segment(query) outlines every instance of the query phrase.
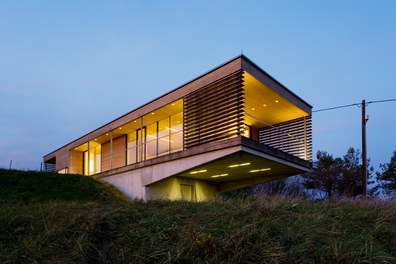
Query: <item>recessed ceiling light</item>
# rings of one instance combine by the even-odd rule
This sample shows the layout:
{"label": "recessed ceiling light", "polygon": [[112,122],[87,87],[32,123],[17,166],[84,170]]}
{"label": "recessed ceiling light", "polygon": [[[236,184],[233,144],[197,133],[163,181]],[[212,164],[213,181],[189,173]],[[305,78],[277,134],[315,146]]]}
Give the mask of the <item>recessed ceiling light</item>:
{"label": "recessed ceiling light", "polygon": [[122,128],[123,127],[119,127],[120,131]]}
{"label": "recessed ceiling light", "polygon": [[153,112],[150,114],[154,115],[156,113]]}
{"label": "recessed ceiling light", "polygon": [[173,106],[176,104],[172,103],[172,107]]}
{"label": "recessed ceiling light", "polygon": [[247,166],[251,164],[250,162],[247,163],[235,164],[227,166],[230,168],[240,167],[243,166]]}
{"label": "recessed ceiling light", "polygon": [[207,171],[208,170],[200,170],[196,171],[193,171],[188,174],[192,174],[203,173]]}
{"label": "recessed ceiling light", "polygon": [[220,174],[211,176],[211,178],[215,178],[228,176],[228,174],[226,173],[224,174]]}
{"label": "recessed ceiling light", "polygon": [[262,169],[257,169],[248,171],[252,173],[259,172],[268,171],[272,169],[270,168],[264,168]]}
{"label": "recessed ceiling light", "polygon": [[250,109],[254,111],[255,109],[256,108],[252,108]]}
{"label": "recessed ceiling light", "polygon": [[280,101],[276,100],[275,99],[275,103],[278,103]]}
{"label": "recessed ceiling light", "polygon": [[110,134],[106,133],[107,136]]}
{"label": "recessed ceiling light", "polygon": [[266,107],[268,105],[264,104],[263,103],[263,107]]}
{"label": "recessed ceiling light", "polygon": [[95,138],[95,141],[97,141],[97,138]]}

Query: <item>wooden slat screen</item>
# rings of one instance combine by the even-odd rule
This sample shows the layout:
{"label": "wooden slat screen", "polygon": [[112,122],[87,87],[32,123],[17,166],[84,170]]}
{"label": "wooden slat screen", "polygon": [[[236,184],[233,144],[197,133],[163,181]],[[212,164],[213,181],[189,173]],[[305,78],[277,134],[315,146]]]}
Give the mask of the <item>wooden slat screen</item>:
{"label": "wooden slat screen", "polygon": [[288,153],[296,156],[305,160],[312,160],[312,125],[311,116],[306,117],[300,118],[286,122],[274,125],[275,126],[263,128],[259,132],[259,142],[264,144],[281,150]]}
{"label": "wooden slat screen", "polygon": [[241,128],[243,127],[244,120],[243,107],[244,99],[243,80],[242,71],[238,71],[204,87],[186,96],[183,101],[184,119],[184,147],[187,148],[206,143],[233,137],[240,135]]}

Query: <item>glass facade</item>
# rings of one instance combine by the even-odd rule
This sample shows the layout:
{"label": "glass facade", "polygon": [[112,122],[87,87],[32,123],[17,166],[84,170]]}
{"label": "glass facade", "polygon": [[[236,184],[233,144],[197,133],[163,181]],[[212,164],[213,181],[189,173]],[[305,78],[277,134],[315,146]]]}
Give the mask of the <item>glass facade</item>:
{"label": "glass facade", "polygon": [[183,100],[179,99],[158,109],[121,126],[70,151],[70,166],[74,172],[86,175],[91,175],[119,167],[155,158],[175,152],[183,150]]}

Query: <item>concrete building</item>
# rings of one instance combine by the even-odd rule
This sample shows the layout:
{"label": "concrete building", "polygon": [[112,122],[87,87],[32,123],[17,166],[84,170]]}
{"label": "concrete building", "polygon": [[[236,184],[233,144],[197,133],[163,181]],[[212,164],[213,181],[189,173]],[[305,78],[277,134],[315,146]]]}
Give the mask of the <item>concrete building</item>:
{"label": "concrete building", "polygon": [[131,198],[147,200],[156,199],[181,199],[197,201],[212,199],[222,192],[306,172],[311,169],[311,106],[305,102],[261,69],[245,56],[241,55],[162,96],[112,121],[44,156],[44,168],[62,173],[72,173],[97,177],[112,184]]}

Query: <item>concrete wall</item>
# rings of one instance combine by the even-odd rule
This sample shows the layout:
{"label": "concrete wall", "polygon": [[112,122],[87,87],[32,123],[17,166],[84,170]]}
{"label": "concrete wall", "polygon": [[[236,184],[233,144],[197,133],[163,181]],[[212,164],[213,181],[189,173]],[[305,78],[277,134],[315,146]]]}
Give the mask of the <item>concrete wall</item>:
{"label": "concrete wall", "polygon": [[[147,200],[161,199],[170,200],[179,200],[206,201],[216,199],[219,193],[216,185],[210,184],[205,181],[180,177],[172,177],[158,182],[146,187],[146,196]],[[183,197],[182,190],[183,186],[191,186],[193,191],[192,199],[189,199],[189,197]]]}
{"label": "concrete wall", "polygon": [[[182,200],[203,201],[216,199],[219,193],[217,186],[201,180],[191,179],[180,177],[171,177],[148,186],[143,186],[142,184],[140,175],[135,171],[131,171],[109,177],[103,178],[101,179],[115,186],[119,190],[125,194],[131,199],[140,199],[145,201],[158,199],[171,200]],[[192,199],[182,197],[182,190],[181,192],[182,185],[187,186],[191,186],[193,193]]]}
{"label": "concrete wall", "polygon": [[180,188],[181,184],[193,186],[195,200],[199,201],[212,199],[216,197],[218,193],[217,186],[211,185],[207,182],[202,180],[189,179],[181,177],[172,177],[172,175],[176,175],[182,172],[208,162],[215,160],[219,158],[238,151],[240,147],[236,146],[196,155],[186,157],[131,170],[101,177],[101,179],[113,185],[125,194],[131,199],[141,199],[145,200],[158,199],[169,199],[173,200],[182,198]]}
{"label": "concrete wall", "polygon": [[103,180],[115,186],[115,187],[126,195],[131,199],[141,199],[146,200],[145,193],[145,188],[142,184],[140,170],[135,170],[133,171],[129,171],[108,177],[100,178]]}

